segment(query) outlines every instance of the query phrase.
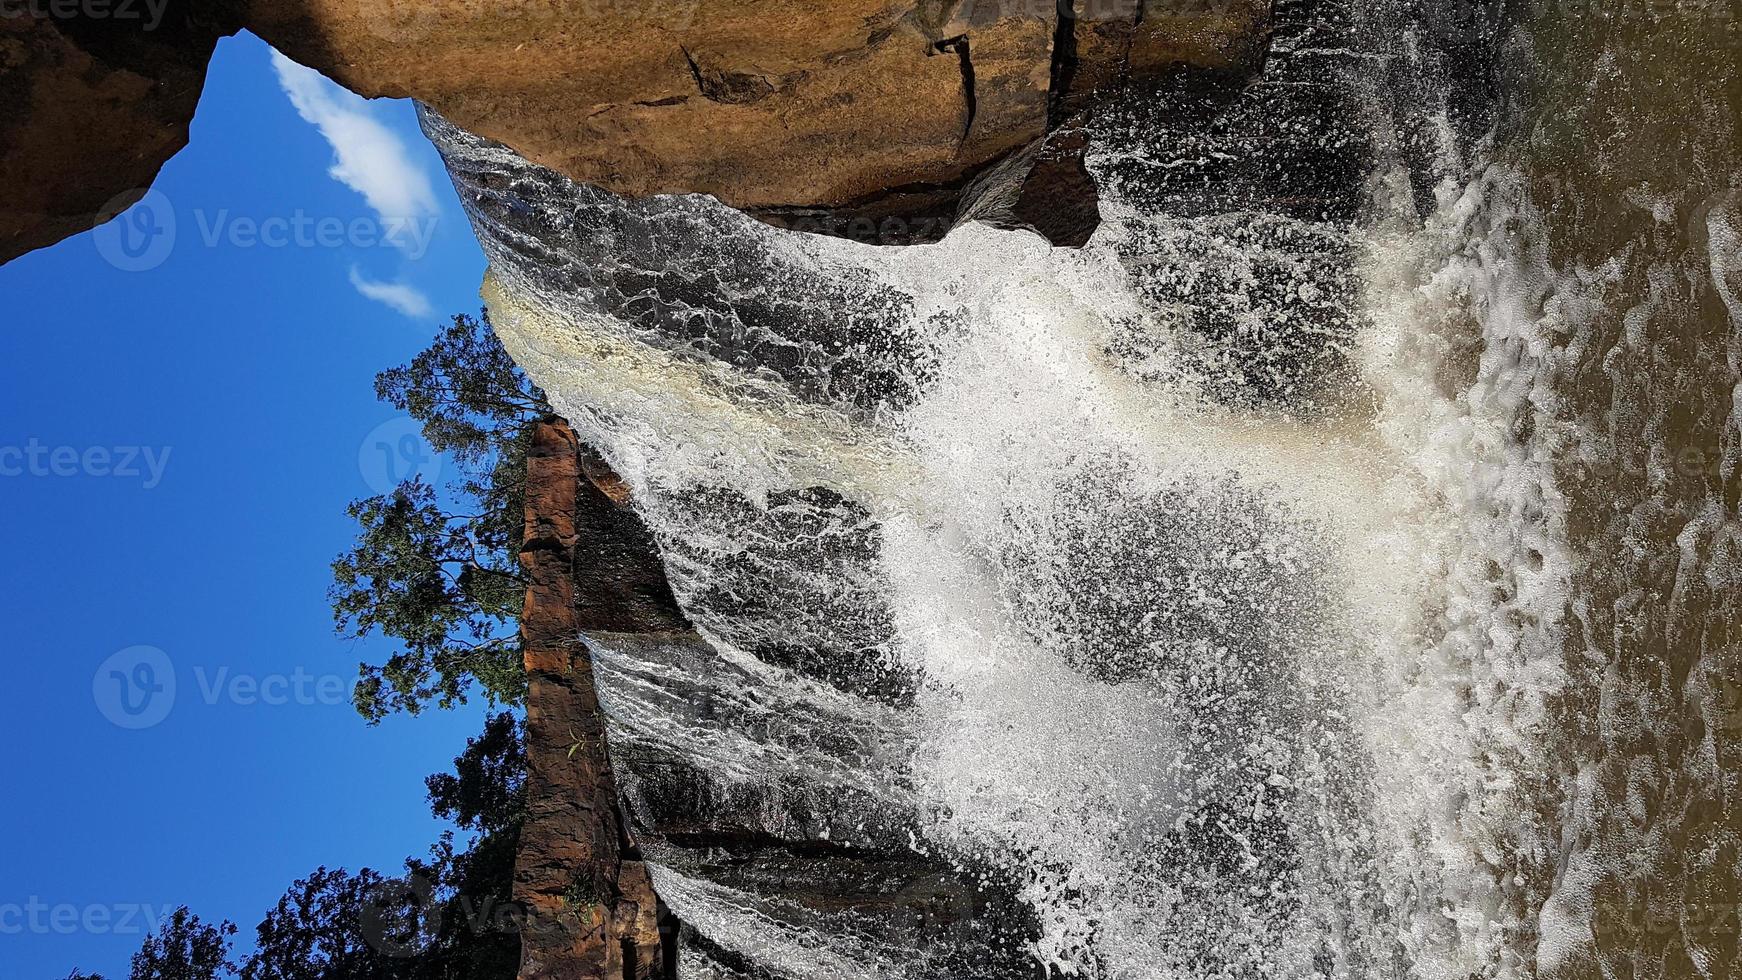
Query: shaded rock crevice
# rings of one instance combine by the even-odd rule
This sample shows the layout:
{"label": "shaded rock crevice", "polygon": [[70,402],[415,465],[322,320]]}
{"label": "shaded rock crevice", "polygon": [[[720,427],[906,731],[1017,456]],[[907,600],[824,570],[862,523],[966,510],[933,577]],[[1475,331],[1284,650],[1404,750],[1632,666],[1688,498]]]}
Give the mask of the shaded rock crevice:
{"label": "shaded rock crevice", "polygon": [[1048,128],[1056,128],[1066,117],[1065,96],[1072,91],[1079,66],[1076,35],[1078,24],[1074,0],[1059,0],[1051,58],[1048,111]]}
{"label": "shaded rock crevice", "polygon": [[962,34],[936,42],[933,46],[935,52],[941,54],[953,54],[957,57],[960,68],[964,105],[964,119],[958,152],[966,145],[978,113],[978,99],[975,72],[971,51],[971,42],[967,34]]}
{"label": "shaded rock crevice", "polygon": [[166,161],[188,143],[190,124],[205,81],[207,63],[220,37],[233,32],[236,26],[213,11],[184,0],[172,0],[153,12],[135,4],[136,17],[50,17],[22,11],[0,18],[0,97],[7,107],[0,115],[0,263],[87,230],[140,199]]}
{"label": "shaded rock crevice", "polygon": [[704,69],[693,53],[686,47],[679,46],[697,88],[703,97],[713,102],[730,105],[752,105],[776,93],[777,87],[761,74],[728,71],[721,69]]}

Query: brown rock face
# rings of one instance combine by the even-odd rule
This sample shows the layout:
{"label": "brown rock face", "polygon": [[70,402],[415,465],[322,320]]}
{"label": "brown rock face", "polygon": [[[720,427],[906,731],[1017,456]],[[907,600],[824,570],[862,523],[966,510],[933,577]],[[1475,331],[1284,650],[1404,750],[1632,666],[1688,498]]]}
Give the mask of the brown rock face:
{"label": "brown rock face", "polygon": [[[773,6],[760,0],[607,0],[553,5],[469,0],[252,0],[247,25],[283,51],[365,95],[416,96],[459,127],[507,145],[534,162],[624,196],[703,192],[779,226],[885,243],[935,240],[955,221],[965,185],[1025,147],[1036,151],[1049,129],[1092,103],[1094,91],[1179,67],[1224,68],[1251,63],[1263,54],[1269,0],[802,0]],[[1085,222],[1080,206],[1069,217],[1038,222],[1076,228]],[[1064,160],[1054,143],[1041,156]],[[1058,178],[1041,165],[1048,187]]]}
{"label": "brown rock face", "polygon": [[0,88],[9,103],[26,107],[0,121],[0,262],[90,226],[113,196],[141,188],[183,143],[215,38],[245,26],[281,50],[365,96],[417,97],[463,128],[507,145],[532,161],[625,196],[704,192],[776,224],[891,243],[936,239],[954,221],[965,185],[1090,105],[1097,90],[1179,67],[1222,68],[1249,63],[1265,49],[1269,0],[714,0],[224,0],[203,5],[168,1],[161,24],[136,19],[26,16],[0,21]]}
{"label": "brown rock face", "polygon": [[117,13],[102,19],[38,17],[9,6],[0,20],[0,193],[0,263],[88,229],[134,201],[148,188],[164,162],[188,142],[188,128],[205,79],[207,62],[222,30],[195,15],[189,3],[172,3],[154,12],[134,3],[127,18]]}
{"label": "brown rock face", "polygon": [[609,489],[622,486],[582,447],[566,424],[555,420],[538,428],[528,458],[527,527],[522,559],[530,580],[521,626],[529,684],[527,699],[528,816],[522,832],[515,876],[515,898],[524,910],[521,977],[531,980],[652,980],[669,976],[669,954],[661,937],[658,900],[620,810],[589,653],[577,637],[586,629],[682,628],[683,622],[643,528]]}
{"label": "brown rock face", "polygon": [[802,0],[774,5],[758,0],[618,0],[562,4],[357,0],[254,0],[247,24],[280,49],[365,95],[415,96],[463,128],[510,145],[531,160],[626,196],[701,191],[743,208],[847,203],[905,185],[950,183],[974,167],[1035,139],[1044,131],[1054,13],[1050,4],[969,27],[950,18],[947,4],[901,0]]}

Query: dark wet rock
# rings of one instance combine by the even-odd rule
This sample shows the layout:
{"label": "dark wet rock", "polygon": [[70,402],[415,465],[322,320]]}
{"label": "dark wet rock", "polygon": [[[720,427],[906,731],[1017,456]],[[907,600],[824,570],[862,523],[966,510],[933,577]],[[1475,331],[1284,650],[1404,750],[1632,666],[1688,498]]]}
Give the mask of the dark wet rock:
{"label": "dark wet rock", "polygon": [[1226,71],[1180,66],[1169,76],[1136,83],[1094,115],[1090,123],[1090,171],[1136,213],[1117,245],[1148,312],[1127,325],[1122,347],[1137,350],[1168,342],[1176,356],[1132,368],[1144,378],[1186,383],[1214,401],[1233,406],[1319,415],[1350,399],[1355,388],[1352,347],[1363,322],[1354,228],[1368,202],[1368,180],[1379,154],[1367,81],[1383,66],[1373,42],[1341,0],[1285,0],[1273,10],[1268,52],[1255,76],[1238,81]]}
{"label": "dark wet rock", "polygon": [[[1035,927],[1007,881],[942,855],[907,846],[918,820],[902,769],[913,742],[898,708],[862,697],[883,683],[875,666],[804,658],[790,666],[735,655],[694,631],[671,594],[661,556],[631,506],[633,493],[560,422],[541,427],[529,457],[526,565],[532,580],[523,621],[528,666],[529,812],[517,868],[516,898],[527,909],[522,977],[660,977],[682,956],[693,972],[705,965],[718,976],[792,976],[788,958],[806,956],[806,937],[826,936],[842,962],[901,964],[903,976],[955,980],[1032,977],[1034,968],[1026,952]],[[816,549],[769,555],[746,574],[766,572],[780,563],[846,557],[864,543],[815,541]],[[801,499],[786,509],[801,522],[778,533],[804,542]],[[737,916],[755,921],[755,943],[747,940]],[[843,502],[826,494],[807,503],[827,509]]]}
{"label": "dark wet rock", "polygon": [[1098,188],[1084,161],[1089,135],[1080,125],[1074,125],[1054,131],[975,180],[965,191],[954,225],[974,221],[1005,229],[1028,229],[1059,246],[1078,247],[1086,243],[1099,225]]}

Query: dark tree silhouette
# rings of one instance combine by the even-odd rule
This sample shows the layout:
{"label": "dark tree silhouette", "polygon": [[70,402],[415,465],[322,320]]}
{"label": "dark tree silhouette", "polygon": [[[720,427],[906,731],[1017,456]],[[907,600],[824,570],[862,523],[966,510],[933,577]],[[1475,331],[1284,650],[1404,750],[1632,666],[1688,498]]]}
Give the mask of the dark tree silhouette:
{"label": "dark tree silhouette", "polygon": [[323,867],[295,882],[257,928],[257,950],[243,963],[241,980],[387,980],[410,977],[408,957],[418,949],[418,923],[415,906],[405,915],[405,898],[416,896],[368,868],[355,875]]}
{"label": "dark tree silhouette", "polygon": [[233,973],[234,967],[229,958],[231,942],[237,928],[227,920],[216,925],[205,924],[184,905],[177,909],[156,934],[146,939],[141,948],[131,959],[130,980],[210,980]]}
{"label": "dark tree silhouette", "polygon": [[497,713],[454,761],[454,772],[432,775],[426,780],[432,812],[477,835],[465,850],[456,850],[451,832],[431,848],[428,859],[406,861],[404,874],[390,878],[366,868],[355,874],[323,868],[294,883],[257,929],[257,947],[241,967],[241,980],[512,980],[519,968],[521,915],[512,902],[513,867],[524,806],[525,765],[519,724],[511,713]]}

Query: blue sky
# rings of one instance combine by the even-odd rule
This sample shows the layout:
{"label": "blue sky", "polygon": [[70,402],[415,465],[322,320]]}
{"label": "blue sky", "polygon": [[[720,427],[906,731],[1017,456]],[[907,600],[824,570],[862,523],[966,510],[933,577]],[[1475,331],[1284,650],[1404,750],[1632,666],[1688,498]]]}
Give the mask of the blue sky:
{"label": "blue sky", "polygon": [[[418,134],[410,103],[361,102],[272,59],[269,48],[247,35],[220,44],[188,147],[163,169],[151,205],[122,216],[134,238],[86,234],[0,267],[0,295],[9,318],[0,341],[0,585],[9,611],[0,722],[7,749],[0,788],[0,978],[52,980],[76,967],[120,979],[142,936],[134,910],[187,904],[206,919],[232,918],[245,945],[255,924],[291,881],[320,865],[389,868],[434,840],[442,828],[427,814],[422,777],[443,769],[481,725],[482,706],[365,726],[344,700],[358,661],[385,655],[387,647],[336,639],[324,596],[330,563],[354,530],[342,508],[417,462],[410,426],[372,396],[372,375],[422,350],[446,314],[475,311],[484,262],[433,150]],[[173,676],[174,700],[140,692]]]}

